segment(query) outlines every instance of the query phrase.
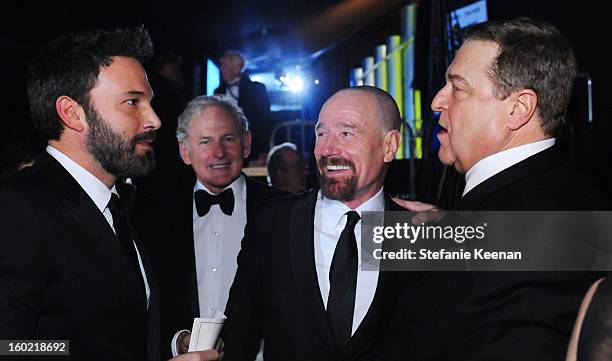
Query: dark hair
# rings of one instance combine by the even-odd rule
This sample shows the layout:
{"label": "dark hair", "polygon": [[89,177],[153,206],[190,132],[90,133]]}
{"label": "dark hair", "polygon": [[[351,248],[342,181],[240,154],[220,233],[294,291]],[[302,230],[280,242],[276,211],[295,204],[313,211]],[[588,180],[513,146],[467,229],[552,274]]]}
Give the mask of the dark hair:
{"label": "dark hair", "polygon": [[57,38],[46,44],[36,56],[30,65],[28,75],[27,86],[31,117],[36,128],[44,140],[58,139],[63,129],[61,121],[56,111],[55,102],[62,95],[68,96],[85,107],[89,106],[89,92],[96,85],[101,66],[110,66],[113,57],[122,56],[136,59],[142,63],[147,61],[153,53],[153,46],[148,32],[142,27],[112,30],[95,30],[64,35]]}
{"label": "dark hair", "polygon": [[477,40],[495,42],[499,47],[499,54],[494,60],[490,70],[492,80],[495,85],[498,99],[505,99],[514,92],[521,89],[531,89],[538,95],[537,107],[541,120],[541,126],[548,135],[557,135],[565,124],[565,116],[571,93],[572,87],[576,74],[576,61],[568,40],[554,27],[548,23],[527,18],[519,18],[504,21],[491,21],[476,25],[466,31],[464,41]]}

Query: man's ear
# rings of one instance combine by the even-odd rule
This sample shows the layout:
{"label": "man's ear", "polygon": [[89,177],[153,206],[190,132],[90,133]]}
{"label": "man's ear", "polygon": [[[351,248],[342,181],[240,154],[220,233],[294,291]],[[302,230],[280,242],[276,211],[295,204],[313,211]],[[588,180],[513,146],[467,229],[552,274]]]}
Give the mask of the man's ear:
{"label": "man's ear", "polygon": [[191,163],[190,155],[186,145],[184,142],[179,142],[179,147],[180,155],[183,161],[186,165],[190,165]]}
{"label": "man's ear", "polygon": [[397,151],[402,141],[402,136],[400,132],[396,130],[391,130],[387,132],[384,138],[383,148],[384,154],[384,162],[387,163],[391,162],[394,158]]}
{"label": "man's ear", "polygon": [[58,97],[55,103],[56,111],[65,128],[68,128],[78,132],[84,131],[86,127],[86,121],[84,111],[81,105],[78,104],[75,100],[68,96],[63,95],[63,96]]}
{"label": "man's ear", "polygon": [[512,102],[512,108],[510,113],[508,126],[510,130],[517,130],[529,122],[532,118],[536,111],[537,105],[537,94],[532,89],[523,89],[513,94],[510,98]]}
{"label": "man's ear", "polygon": [[242,140],[242,150],[244,159],[248,158],[250,154],[251,150],[252,138],[252,134],[250,130],[243,135]]}

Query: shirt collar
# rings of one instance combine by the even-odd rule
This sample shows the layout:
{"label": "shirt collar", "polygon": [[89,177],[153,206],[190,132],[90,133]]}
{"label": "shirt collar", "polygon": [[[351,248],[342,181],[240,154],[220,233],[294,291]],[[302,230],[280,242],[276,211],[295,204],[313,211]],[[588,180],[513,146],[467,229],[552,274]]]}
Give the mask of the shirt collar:
{"label": "shirt collar", "polygon": [[111,192],[117,193],[115,186],[110,189],[96,177],[84,168],[71,159],[63,153],[50,145],[48,145],[45,150],[60,163],[77,182],[92,200],[100,211],[103,212],[107,206],[111,196]]}
{"label": "shirt collar", "polygon": [[[240,174],[240,176],[228,186],[223,189],[224,190],[231,188],[233,193],[236,200],[246,201],[246,181],[243,174]],[[204,190],[210,194],[214,194],[204,185],[198,180],[197,181],[194,189],[194,193],[199,190]]]}
{"label": "shirt collar", "polygon": [[[335,228],[340,226],[342,220],[346,213],[352,210],[347,205],[340,201],[330,199],[324,196],[321,190],[319,190],[318,197],[319,202],[321,202],[321,209],[323,216],[324,229]],[[384,200],[383,186],[373,197],[372,197],[355,209],[361,217],[362,211],[384,211],[385,198]]]}
{"label": "shirt collar", "polygon": [[554,145],[555,143],[555,137],[519,146],[496,153],[484,158],[475,164],[466,174],[466,185],[463,192],[463,197],[475,187],[489,178],[514,165]]}
{"label": "shirt collar", "polygon": [[241,77],[240,76],[227,83],[229,87],[230,86],[238,86],[240,82]]}

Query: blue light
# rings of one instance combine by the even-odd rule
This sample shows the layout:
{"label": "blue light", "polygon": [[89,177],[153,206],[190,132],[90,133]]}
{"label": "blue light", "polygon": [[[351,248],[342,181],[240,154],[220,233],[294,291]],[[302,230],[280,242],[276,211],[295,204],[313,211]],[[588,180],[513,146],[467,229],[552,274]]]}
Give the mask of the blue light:
{"label": "blue light", "polygon": [[211,96],[214,94],[214,90],[220,85],[220,71],[218,67],[214,63],[212,60],[208,59],[206,69],[207,69],[206,78],[206,95]]}

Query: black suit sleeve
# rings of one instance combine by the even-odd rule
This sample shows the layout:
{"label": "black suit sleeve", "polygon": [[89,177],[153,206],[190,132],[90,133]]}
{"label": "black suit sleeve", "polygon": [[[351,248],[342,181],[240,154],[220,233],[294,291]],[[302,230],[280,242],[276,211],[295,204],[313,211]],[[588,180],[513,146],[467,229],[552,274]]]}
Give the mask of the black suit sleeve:
{"label": "black suit sleeve", "polygon": [[23,339],[34,338],[44,292],[45,278],[49,276],[44,248],[40,241],[35,212],[30,203],[13,190],[2,187],[0,191],[0,339]]}
{"label": "black suit sleeve", "polygon": [[226,319],[222,333],[222,337],[224,341],[224,361],[230,361],[240,360],[249,361],[254,360],[260,347],[264,307],[263,302],[262,262],[263,252],[261,235],[256,226],[259,222],[255,221],[247,223],[241,249],[238,258],[238,269],[232,285],[226,310]]}

